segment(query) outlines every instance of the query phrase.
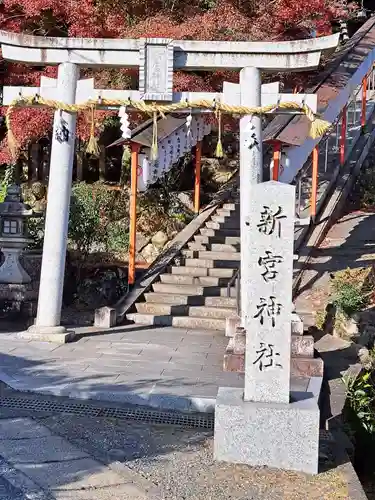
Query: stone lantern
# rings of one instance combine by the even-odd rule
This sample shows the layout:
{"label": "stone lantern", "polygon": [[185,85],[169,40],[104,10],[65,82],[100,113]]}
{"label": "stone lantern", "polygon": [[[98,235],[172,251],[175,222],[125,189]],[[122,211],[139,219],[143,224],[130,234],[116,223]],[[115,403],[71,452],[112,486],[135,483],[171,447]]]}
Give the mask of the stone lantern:
{"label": "stone lantern", "polygon": [[4,256],[4,261],[0,268],[0,283],[17,284],[29,283],[31,279],[20,263],[19,258],[22,252],[32,240],[28,237],[26,220],[30,217],[35,216],[32,209],[27,205],[23,203],[20,186],[15,185],[10,185],[7,189],[7,193],[4,202],[0,204],[0,244],[1,250]]}

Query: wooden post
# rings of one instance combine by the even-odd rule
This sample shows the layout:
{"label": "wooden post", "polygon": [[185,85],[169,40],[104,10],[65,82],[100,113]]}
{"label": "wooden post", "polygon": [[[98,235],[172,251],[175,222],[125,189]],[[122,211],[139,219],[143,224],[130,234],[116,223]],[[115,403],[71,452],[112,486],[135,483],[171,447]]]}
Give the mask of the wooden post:
{"label": "wooden post", "polygon": [[107,172],[106,171],[106,151],[104,145],[99,145],[99,156],[98,160],[99,176],[99,180],[103,182],[106,180],[106,176]]}
{"label": "wooden post", "polygon": [[279,141],[275,141],[274,143],[273,156],[273,163],[272,178],[275,182],[279,180],[279,172],[281,156],[281,142]]}
{"label": "wooden post", "polygon": [[28,149],[28,183],[30,184],[33,180],[33,163],[32,152],[33,154],[32,144],[29,144]]}
{"label": "wooden post", "polygon": [[345,150],[347,127],[347,106],[345,106],[342,111],[342,123],[340,141],[340,164],[342,167],[345,163]]}
{"label": "wooden post", "polygon": [[134,284],[135,280],[135,268],[136,246],[136,220],[137,184],[138,155],[140,147],[138,143],[131,142],[131,182],[130,205],[130,215],[129,238],[129,252],[128,275],[128,285]]}
{"label": "wooden post", "polygon": [[21,157],[20,157],[16,160],[15,164],[14,173],[14,183],[20,185],[22,180],[23,168],[23,161]]}
{"label": "wooden post", "polygon": [[366,115],[367,95],[367,75],[363,78],[362,83],[362,107],[361,120],[361,124],[362,130],[366,125]]}
{"label": "wooden post", "polygon": [[318,167],[319,153],[319,149],[317,145],[313,148],[312,157],[312,190],[311,195],[310,212],[313,222],[315,221],[317,204],[317,200],[318,178]]}
{"label": "wooden post", "polygon": [[28,151],[28,178],[29,184],[38,180],[38,175],[40,167],[40,146],[38,142],[30,144]]}
{"label": "wooden post", "polygon": [[198,215],[200,208],[200,198],[201,176],[201,160],[202,142],[198,141],[196,145],[195,152],[195,174],[194,197],[194,212]]}
{"label": "wooden post", "polygon": [[84,153],[81,151],[77,151],[76,154],[76,178],[79,182],[83,181],[83,171]]}
{"label": "wooden post", "polygon": [[82,150],[82,146],[81,141],[78,137],[76,140],[76,145],[75,149],[76,155],[76,180],[80,182],[83,181],[83,176],[84,168],[83,163],[84,165],[84,153]]}

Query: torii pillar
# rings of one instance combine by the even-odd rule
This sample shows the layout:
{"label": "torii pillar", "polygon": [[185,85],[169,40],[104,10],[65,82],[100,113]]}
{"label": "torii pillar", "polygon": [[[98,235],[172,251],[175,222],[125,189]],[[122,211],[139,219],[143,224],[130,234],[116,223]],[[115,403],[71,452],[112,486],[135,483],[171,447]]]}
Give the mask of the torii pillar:
{"label": "torii pillar", "polygon": [[[58,65],[58,99],[67,104],[74,102],[80,67],[139,67],[140,91],[128,91],[128,97],[134,100],[141,98],[146,101],[178,102],[183,98],[190,100],[207,98],[207,94],[197,93],[173,94],[173,71],[180,69],[187,71],[241,70],[241,104],[248,106],[261,105],[261,82],[260,71],[304,71],[318,68],[322,52],[334,50],[338,43],[339,35],[288,42],[231,42],[158,39],[90,39],[56,38],[20,35],[0,31],[0,41],[4,59],[34,65]],[[67,226],[70,200],[75,129],[75,114],[57,111],[55,115],[48,202],[37,318],[34,325],[24,334],[26,338],[62,342],[70,340],[73,335],[60,326],[61,310],[67,241]],[[245,298],[243,315],[246,320],[246,305],[251,270],[247,268],[249,248],[245,221],[250,213],[251,192],[255,184],[262,181],[262,147],[261,118],[246,116],[241,119],[241,168],[241,185],[245,187],[241,192],[241,290]],[[4,105],[10,104],[11,100],[4,98]],[[9,88],[4,87],[4,97]]]}
{"label": "torii pillar", "polygon": [[[48,200],[54,200],[47,203],[44,240],[37,316],[35,324],[29,328],[28,334],[34,335],[34,331],[41,338],[45,340],[57,340],[64,342],[70,340],[74,333],[66,331],[64,327],[60,325],[65,268],[68,227],[73,165],[76,134],[76,113],[69,113],[58,110],[55,112],[48,189]],[[76,99],[76,90],[80,72],[78,66],[68,62],[58,65],[57,91],[59,98],[67,104],[74,104]]]}

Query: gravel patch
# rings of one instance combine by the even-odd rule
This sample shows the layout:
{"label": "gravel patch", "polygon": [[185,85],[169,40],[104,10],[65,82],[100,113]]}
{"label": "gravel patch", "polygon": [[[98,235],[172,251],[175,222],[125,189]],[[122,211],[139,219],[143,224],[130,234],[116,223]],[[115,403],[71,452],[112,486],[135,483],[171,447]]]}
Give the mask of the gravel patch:
{"label": "gravel patch", "polygon": [[[213,432],[190,430],[175,427],[75,416],[65,414],[40,419],[42,423],[88,453],[94,453],[108,464],[121,463],[129,471],[151,483],[158,490],[160,499],[171,500],[313,500],[345,500],[349,498],[345,480],[343,476],[333,469],[321,473],[315,477],[265,468],[219,463],[213,461]],[[330,459],[327,451],[324,455],[326,470]]]}

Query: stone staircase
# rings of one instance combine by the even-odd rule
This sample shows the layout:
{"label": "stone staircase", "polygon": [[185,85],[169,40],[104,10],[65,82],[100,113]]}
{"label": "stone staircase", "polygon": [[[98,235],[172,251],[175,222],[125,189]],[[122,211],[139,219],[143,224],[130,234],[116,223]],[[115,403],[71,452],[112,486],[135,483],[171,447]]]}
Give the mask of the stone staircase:
{"label": "stone staircase", "polygon": [[[238,324],[236,290],[232,285],[234,276],[240,264],[240,223],[238,203],[226,203],[211,217],[182,251],[182,259],[159,276],[159,280],[152,285],[152,291],[144,295],[145,301],[135,303],[136,312],[127,315],[127,319],[142,325],[168,326],[196,330],[213,330],[225,332],[230,338],[224,357],[223,371],[244,372],[246,338]],[[304,335],[304,325],[297,315],[292,315],[291,346],[291,377],[323,377],[323,361],[314,357],[314,340],[312,336]],[[233,318],[232,322],[227,322],[227,318]]]}
{"label": "stone staircase", "polygon": [[230,286],[228,298],[228,286],[240,264],[240,228],[239,203],[225,203],[200,230],[182,251],[182,259],[169,268],[166,273],[160,275],[159,281],[152,285],[152,292],[145,294],[145,302],[136,302],[136,312],[127,315],[127,319],[143,325],[171,326],[190,329],[218,330],[224,332],[226,324],[226,317],[236,316],[236,292],[234,286]]}

